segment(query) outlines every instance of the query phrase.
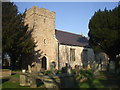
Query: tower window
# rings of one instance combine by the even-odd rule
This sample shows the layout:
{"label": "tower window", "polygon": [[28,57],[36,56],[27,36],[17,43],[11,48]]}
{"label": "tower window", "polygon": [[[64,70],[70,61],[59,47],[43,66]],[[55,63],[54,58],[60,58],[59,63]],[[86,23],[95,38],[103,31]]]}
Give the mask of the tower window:
{"label": "tower window", "polygon": [[46,39],[44,39],[44,44],[46,44]]}
{"label": "tower window", "polygon": [[45,20],[44,18],[44,22],[45,24]]}

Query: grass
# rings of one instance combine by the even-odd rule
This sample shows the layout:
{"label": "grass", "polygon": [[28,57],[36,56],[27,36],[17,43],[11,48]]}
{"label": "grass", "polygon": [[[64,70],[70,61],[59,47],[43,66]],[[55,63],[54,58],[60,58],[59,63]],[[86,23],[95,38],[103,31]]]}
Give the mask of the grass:
{"label": "grass", "polygon": [[95,79],[89,80],[88,78],[88,80],[82,83],[80,83],[78,84],[78,88],[105,88],[105,86],[99,79]]}
{"label": "grass", "polygon": [[[82,82],[77,82],[76,85],[77,83],[76,87],[79,88],[119,88],[120,82],[119,84],[120,76],[120,75],[117,75],[117,77],[114,73],[112,76],[112,78],[108,77],[112,75],[111,74],[107,72],[98,72],[100,73],[96,76],[92,74],[94,73],[90,70],[81,70],[80,72],[82,73],[80,75],[76,77],[77,80],[79,76],[80,79],[85,78],[87,78],[87,80]],[[112,81],[113,80],[115,81]]]}
{"label": "grass", "polygon": [[[12,75],[10,77],[2,78],[2,88],[31,88],[28,86],[29,87],[25,86],[20,86],[19,83],[20,85],[19,80],[20,74],[16,74]],[[39,87],[38,85],[38,88],[44,88],[46,87],[42,84],[41,83]]]}
{"label": "grass", "polygon": [[[79,82],[76,82],[76,83],[75,87],[78,88],[106,88],[107,87],[108,89],[107,84],[108,86],[107,73],[105,72],[100,72],[98,76],[94,76],[92,70],[81,70],[80,73],[80,75],[76,75],[75,77],[76,81],[79,81]],[[6,78],[2,78],[3,82],[2,84],[2,88],[31,88],[29,87],[23,87],[19,85],[19,78],[20,74],[13,74],[15,75],[11,75],[11,76]],[[40,86],[37,88],[45,88],[45,86],[44,85],[40,83]],[[83,79],[86,78],[88,79],[82,82],[80,82],[80,80]],[[117,75],[118,80],[120,80],[120,74]],[[46,73],[50,73],[48,70]],[[61,71],[57,71],[60,73],[61,73]],[[118,82],[120,85],[119,81]]]}
{"label": "grass", "polygon": [[16,83],[9,81],[6,82],[2,84],[2,88],[29,88],[27,87],[21,87],[19,84],[19,83],[14,82]]}
{"label": "grass", "polygon": [[[80,73],[79,77],[81,78],[79,79],[86,78],[87,78],[87,80],[82,82],[78,82],[76,86],[78,88],[105,88],[105,82],[106,84],[105,80],[106,82],[106,78],[102,78],[105,76],[103,75],[107,75],[106,74],[102,72],[100,75],[102,77],[98,77],[96,78],[93,74],[92,70],[81,70]],[[78,77],[78,76],[77,75],[77,77]]]}
{"label": "grass", "polygon": [[30,88],[28,87],[21,87],[19,84],[19,78],[20,74],[15,74],[13,75],[9,76],[11,77],[2,78],[2,88]]}
{"label": "grass", "polygon": [[120,73],[117,74],[118,85],[120,86]]}

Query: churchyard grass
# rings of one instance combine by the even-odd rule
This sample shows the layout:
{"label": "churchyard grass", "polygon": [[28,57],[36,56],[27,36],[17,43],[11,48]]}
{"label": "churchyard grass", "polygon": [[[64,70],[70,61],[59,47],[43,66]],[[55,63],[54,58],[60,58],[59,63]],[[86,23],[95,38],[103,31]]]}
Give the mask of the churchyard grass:
{"label": "churchyard grass", "polygon": [[[19,82],[20,75],[21,74],[17,73],[15,74],[14,74],[8,77],[1,78],[2,82],[2,88],[31,88],[28,86],[20,86],[20,80]],[[39,88],[45,88],[43,84],[38,87]]]}
{"label": "churchyard grass", "polygon": [[[79,75],[75,75],[75,81],[76,79],[75,88],[110,88],[111,86],[111,82],[109,86],[109,83],[110,81],[108,79],[107,74],[108,76],[107,72],[99,72],[99,75],[95,76],[92,71],[93,70],[80,70],[80,74]],[[3,82],[2,84],[2,88],[31,88],[29,87],[23,87],[19,85],[20,81],[19,83],[19,78],[20,74],[18,73],[16,74],[9,76],[11,77],[2,78]],[[116,77],[118,80],[117,79],[116,83],[117,81],[120,86],[119,80],[120,80],[119,74],[120,75],[119,73]],[[43,84],[38,87],[39,88],[45,88],[45,87]],[[75,72],[73,69],[73,73],[75,73]],[[61,71],[58,72],[61,73]],[[47,72],[45,73],[50,73],[48,72]]]}
{"label": "churchyard grass", "polygon": [[103,71],[105,72],[102,71],[98,73],[100,74],[96,75],[93,75],[93,74],[90,69],[90,71],[88,70],[86,71],[85,69],[84,71],[80,71],[83,72],[78,76],[82,79],[83,78],[88,78],[84,81],[76,83],[76,88],[119,88],[120,82],[119,84],[120,76],[118,75],[112,74],[108,72]]}
{"label": "churchyard grass", "polygon": [[20,74],[15,74],[13,75],[12,75],[8,77],[2,78],[2,88],[30,88],[28,87],[21,87],[19,84],[19,78]]}
{"label": "churchyard grass", "polygon": [[[106,80],[107,80],[105,76],[103,75],[106,75],[102,73],[102,75],[100,72],[100,76],[102,77],[95,77],[92,72],[91,70],[82,70],[79,72],[81,72],[79,76],[81,82],[76,83],[76,87],[79,88],[105,88],[105,84],[104,86]],[[85,80],[81,81],[82,79],[86,78]],[[78,77],[78,76],[77,75],[77,77]]]}

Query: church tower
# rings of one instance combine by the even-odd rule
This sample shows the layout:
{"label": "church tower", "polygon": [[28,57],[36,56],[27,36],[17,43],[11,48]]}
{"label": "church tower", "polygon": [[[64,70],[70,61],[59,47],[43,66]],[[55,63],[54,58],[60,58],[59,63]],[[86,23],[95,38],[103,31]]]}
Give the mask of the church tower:
{"label": "church tower", "polygon": [[[43,8],[39,8],[35,6],[33,6],[33,7],[26,11],[25,21],[25,25],[28,25],[29,30],[33,30],[32,35],[33,39],[34,38],[36,44],[35,51],[38,52],[34,54],[36,55],[35,61],[41,65],[38,65],[39,69],[43,68],[43,69],[47,70],[50,69],[50,64],[51,62],[55,62],[57,66],[57,53],[58,48],[57,44],[58,45],[57,41],[55,37],[55,14],[56,16],[55,12],[51,12],[48,10]],[[38,54],[40,55],[37,55]]]}

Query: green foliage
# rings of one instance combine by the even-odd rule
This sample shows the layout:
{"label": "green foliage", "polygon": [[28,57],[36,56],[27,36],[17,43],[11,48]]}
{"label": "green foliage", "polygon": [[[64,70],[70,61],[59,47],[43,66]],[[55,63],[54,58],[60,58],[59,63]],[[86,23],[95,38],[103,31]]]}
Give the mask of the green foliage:
{"label": "green foliage", "polygon": [[48,75],[52,72],[48,70],[44,72],[44,75]]}
{"label": "green foliage", "polygon": [[27,24],[25,27],[24,22],[24,20],[25,14],[20,14],[18,11],[17,7],[14,3],[10,2],[3,2],[2,5],[3,10],[2,11],[2,39],[3,39],[2,43],[2,47],[3,57],[6,53],[10,55],[11,59],[11,63],[13,67],[16,65],[15,62],[18,61],[20,66],[21,63],[22,65],[22,60],[24,61],[25,59],[23,58],[27,58],[34,52],[34,48],[35,46],[34,41],[31,37],[31,34],[32,30],[26,30],[28,29]]}
{"label": "green foliage", "polygon": [[112,10],[109,10],[109,11],[105,9],[104,11],[99,10],[96,12],[95,13],[91,19],[89,23],[89,28],[90,30],[88,34],[90,38],[89,41],[90,45],[94,50],[95,52],[99,52],[103,51],[107,53],[109,56],[113,58],[120,53],[120,44],[119,46],[120,42],[120,21],[119,23],[120,19],[120,6],[117,7]]}
{"label": "green foliage", "polygon": [[62,70],[57,70],[57,74],[61,74],[62,72]]}
{"label": "green foliage", "polygon": [[80,74],[81,78],[85,78],[84,77],[88,78],[88,79],[93,77],[93,73],[92,70],[80,70]]}

